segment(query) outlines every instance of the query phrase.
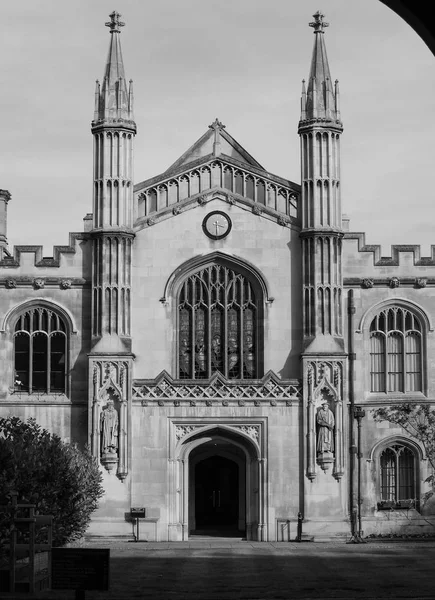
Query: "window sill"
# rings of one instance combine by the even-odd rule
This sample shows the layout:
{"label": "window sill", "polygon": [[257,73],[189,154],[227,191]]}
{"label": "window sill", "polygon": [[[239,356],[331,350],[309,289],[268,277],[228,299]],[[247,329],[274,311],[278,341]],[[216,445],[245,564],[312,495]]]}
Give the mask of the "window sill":
{"label": "window sill", "polygon": [[5,398],[1,399],[1,403],[28,405],[54,404],[57,405],[64,404],[71,405],[72,403],[65,393],[32,393],[17,391],[11,391]]}
{"label": "window sill", "polygon": [[422,392],[368,392],[366,399],[372,401],[389,401],[405,402],[411,400],[415,401],[422,400],[427,400],[427,395]]}

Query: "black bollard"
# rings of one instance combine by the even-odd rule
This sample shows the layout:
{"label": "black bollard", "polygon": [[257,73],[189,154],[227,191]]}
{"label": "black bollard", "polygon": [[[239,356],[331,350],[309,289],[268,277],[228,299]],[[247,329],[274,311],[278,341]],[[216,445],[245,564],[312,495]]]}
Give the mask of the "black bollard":
{"label": "black bollard", "polygon": [[303,517],[301,512],[298,512],[297,531],[296,541],[299,542],[303,541],[302,540],[302,529]]}

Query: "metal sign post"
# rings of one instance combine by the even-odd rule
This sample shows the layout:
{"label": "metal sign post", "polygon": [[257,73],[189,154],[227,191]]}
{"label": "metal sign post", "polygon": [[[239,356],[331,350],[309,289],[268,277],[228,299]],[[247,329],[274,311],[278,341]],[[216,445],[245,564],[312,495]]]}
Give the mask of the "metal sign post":
{"label": "metal sign post", "polygon": [[137,530],[136,537],[135,542],[136,542],[140,541],[139,532],[139,526],[140,518],[145,518],[145,508],[143,507],[137,508],[139,507],[131,507],[131,517],[136,520],[136,532]]}

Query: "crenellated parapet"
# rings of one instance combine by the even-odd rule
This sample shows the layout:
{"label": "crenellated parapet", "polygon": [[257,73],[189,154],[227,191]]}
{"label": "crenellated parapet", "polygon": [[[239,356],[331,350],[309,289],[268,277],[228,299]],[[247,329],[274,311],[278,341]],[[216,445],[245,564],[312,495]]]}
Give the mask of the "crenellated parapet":
{"label": "crenellated parapet", "polygon": [[408,254],[413,254],[413,266],[435,266],[435,245],[431,245],[431,257],[421,257],[421,247],[418,245],[391,245],[391,256],[388,257],[382,256],[382,252],[381,245],[375,244],[366,244],[365,239],[365,233],[361,232],[346,232],[344,235],[344,240],[356,240],[358,244],[358,252],[372,254],[373,260],[373,265],[377,267],[382,267],[386,266],[397,267],[401,265],[401,255]]}
{"label": "crenellated parapet", "polygon": [[77,251],[77,245],[82,242],[90,240],[90,234],[81,232],[73,232],[69,234],[69,245],[57,245],[53,247],[53,257],[45,257],[43,254],[43,245],[18,245],[13,247],[12,254],[4,250],[3,257],[0,261],[0,268],[16,268],[21,266],[22,253],[34,253],[34,266],[39,267],[57,268],[61,266],[61,257],[65,255],[75,254]]}

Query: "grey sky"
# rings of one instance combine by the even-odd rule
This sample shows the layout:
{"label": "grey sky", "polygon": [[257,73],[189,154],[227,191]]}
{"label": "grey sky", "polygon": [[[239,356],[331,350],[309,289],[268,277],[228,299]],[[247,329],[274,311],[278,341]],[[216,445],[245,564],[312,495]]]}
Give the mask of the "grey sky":
{"label": "grey sky", "polygon": [[386,255],[391,243],[421,243],[425,255],[434,241],[432,172],[434,168],[435,110],[435,60],[426,45],[403,20],[377,0],[268,0],[146,0],[119,0],[113,5],[104,0],[64,2],[53,0],[23,0],[3,5],[0,70],[3,114],[0,171],[0,187],[11,191],[8,228],[9,244],[44,244],[46,256],[51,254],[53,244],[67,244],[69,231],[82,231],[82,217],[92,210],[92,137],[90,131],[95,80],[102,77],[109,43],[108,14],[116,8],[126,23],[121,36],[126,77],[134,80],[137,135],[135,145],[135,182],[141,181],[164,171],[202,134],[217,116],[226,126],[229,133],[270,172],[300,182],[298,130],[301,80],[308,77],[313,42],[312,15],[320,8],[330,25],[325,34],[332,79],[339,79],[344,130],[342,142],[342,187],[344,212],[350,216],[352,231],[365,231],[367,243],[382,243]]}

